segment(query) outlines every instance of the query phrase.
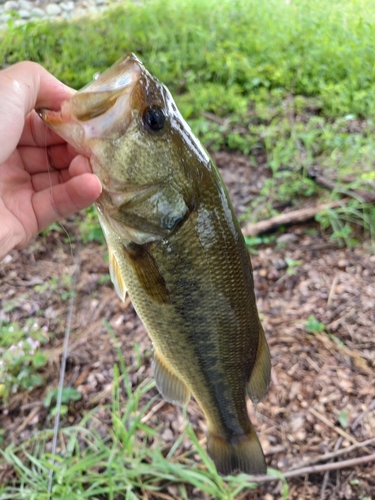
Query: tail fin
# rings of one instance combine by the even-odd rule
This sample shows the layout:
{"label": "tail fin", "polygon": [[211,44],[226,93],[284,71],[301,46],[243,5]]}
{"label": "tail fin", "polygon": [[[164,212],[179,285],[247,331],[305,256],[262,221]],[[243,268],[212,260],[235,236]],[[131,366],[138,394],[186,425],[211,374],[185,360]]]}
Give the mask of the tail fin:
{"label": "tail fin", "polygon": [[223,475],[228,475],[237,471],[253,475],[258,474],[266,474],[267,467],[262,449],[259,440],[252,426],[249,434],[234,438],[229,441],[225,437],[219,436],[209,432],[207,439],[207,452],[214,462],[218,472]]}

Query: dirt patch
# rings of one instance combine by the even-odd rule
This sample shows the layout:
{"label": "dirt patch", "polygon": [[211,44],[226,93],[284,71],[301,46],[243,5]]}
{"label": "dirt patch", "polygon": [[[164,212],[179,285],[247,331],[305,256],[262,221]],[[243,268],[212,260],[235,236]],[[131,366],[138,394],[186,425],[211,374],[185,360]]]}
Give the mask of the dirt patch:
{"label": "dirt patch", "polygon": [[[353,249],[339,248],[312,222],[307,226],[290,228],[273,246],[263,247],[252,258],[258,306],[271,350],[273,367],[272,384],[265,401],[254,407],[249,402],[249,409],[267,457],[268,466],[285,472],[304,465],[330,451],[342,449],[375,436],[375,389],[374,378],[375,356],[375,256],[368,241]],[[45,236],[38,237],[28,249],[12,252],[0,266],[0,319],[22,322],[31,317],[48,333],[49,363],[45,370],[46,387],[13,395],[6,408],[0,406],[0,427],[5,429],[5,442],[23,442],[36,430],[52,426],[48,411],[42,403],[49,389],[57,387],[59,363],[76,258],[80,268],[75,289],[76,295],[65,385],[76,386],[83,398],[69,409],[65,423],[77,424],[88,409],[110,401],[114,362],[119,362],[116,350],[103,318],[111,325],[120,346],[134,386],[151,374],[151,344],[129,301],[121,303],[108,280],[104,246],[94,243],[83,245],[76,241],[70,244],[61,232],[51,231]],[[309,474],[288,480],[291,499],[340,499],[351,500],[373,496],[375,489],[375,464],[365,464],[327,473]],[[246,206],[257,193],[268,174],[266,169],[253,169],[245,157],[218,153],[214,156],[226,181],[238,214],[243,213]],[[158,398],[154,406],[157,411],[149,413],[148,424],[158,426],[168,449],[177,437],[183,423],[180,411]],[[241,498],[281,499],[281,482],[260,486],[258,492]],[[187,411],[198,435],[204,439],[205,423],[198,406],[193,401]],[[375,452],[375,443],[364,449],[359,448],[334,460],[354,458]],[[64,224],[71,237],[75,237],[75,218]],[[313,332],[311,316],[325,326],[322,332]],[[103,417],[100,431],[105,434],[109,424]]]}

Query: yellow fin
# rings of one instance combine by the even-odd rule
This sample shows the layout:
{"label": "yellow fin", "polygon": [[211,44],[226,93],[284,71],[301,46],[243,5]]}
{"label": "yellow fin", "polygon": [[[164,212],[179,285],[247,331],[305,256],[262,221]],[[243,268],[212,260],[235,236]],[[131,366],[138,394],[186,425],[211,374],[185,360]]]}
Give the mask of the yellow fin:
{"label": "yellow fin", "polygon": [[169,293],[164,279],[160,272],[152,255],[147,250],[145,245],[140,245],[133,243],[130,248],[124,249],[131,264],[136,274],[140,284],[143,289],[152,300],[158,303],[165,304],[169,303],[170,301]]}
{"label": "yellow fin", "polygon": [[164,399],[173,404],[177,404],[182,406],[186,406],[190,398],[190,392],[183,381],[178,378],[169,368],[155,350],[154,359],[154,375],[157,388]]}
{"label": "yellow fin", "polygon": [[207,438],[207,451],[209,455],[214,462],[217,470],[222,475],[228,475],[237,472],[243,472],[249,474],[266,474],[267,467],[265,461],[264,455],[259,441],[254,429],[250,423],[251,427],[250,433],[228,440],[225,437],[216,435],[209,431]]}
{"label": "yellow fin", "polygon": [[126,296],[126,288],[125,283],[122,276],[118,262],[111,248],[108,246],[109,260],[109,267],[111,280],[120,299],[124,301]]}
{"label": "yellow fin", "polygon": [[258,349],[254,366],[247,387],[247,391],[250,398],[254,403],[257,403],[263,399],[267,392],[270,383],[271,371],[271,364],[270,353],[264,331],[260,324]]}

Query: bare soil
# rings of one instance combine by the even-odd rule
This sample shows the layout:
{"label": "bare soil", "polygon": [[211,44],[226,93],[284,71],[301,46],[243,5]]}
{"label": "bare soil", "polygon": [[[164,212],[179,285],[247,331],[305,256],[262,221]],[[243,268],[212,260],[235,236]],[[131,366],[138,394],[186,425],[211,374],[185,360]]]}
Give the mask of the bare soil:
{"label": "bare soil", "polygon": [[[266,399],[255,407],[249,402],[249,410],[266,454],[268,466],[284,472],[309,464],[325,454],[375,437],[375,255],[368,240],[353,249],[340,248],[313,222],[307,225],[291,227],[272,245],[260,247],[252,258],[258,306],[271,350],[273,368],[272,383]],[[6,407],[0,405],[0,428],[5,429],[5,443],[25,441],[35,430],[53,426],[48,411],[42,403],[49,389],[57,387],[59,366],[71,288],[71,281],[77,261],[80,269],[75,287],[76,294],[65,385],[77,387],[83,399],[71,405],[62,425],[78,423],[87,410],[110,401],[114,365],[118,360],[117,352],[103,320],[107,320],[112,327],[119,343],[134,386],[151,375],[151,342],[129,301],[120,302],[107,277],[106,248],[98,243],[83,244],[78,241],[76,220],[80,215],[63,223],[73,241],[69,243],[62,232],[54,231],[39,237],[25,250],[12,252],[0,266],[0,319],[22,323],[31,317],[47,330],[49,339],[44,348],[49,354],[49,363],[43,372],[46,382],[45,387],[12,395]],[[330,472],[309,473],[288,479],[291,500],[335,499],[356,500],[375,497],[375,461]],[[257,168],[252,167],[245,157],[221,152],[214,155],[225,180],[238,215],[244,213],[247,204],[257,195],[268,173],[260,157]],[[183,423],[180,410],[162,401],[159,396],[149,416],[148,424],[158,426],[167,448],[173,444]],[[241,498],[270,500],[282,498],[282,483],[275,481],[259,486],[258,490],[244,494]],[[198,435],[204,439],[205,423],[197,404],[190,402],[188,413]],[[375,442],[330,460],[333,463],[375,453]],[[313,316],[327,327],[323,333],[309,332],[306,326],[309,316]],[[13,471],[5,468],[0,476],[5,481],[12,476]],[[111,423],[102,418],[103,434]],[[165,490],[173,497],[174,488]],[[348,417],[346,425],[340,415]]]}

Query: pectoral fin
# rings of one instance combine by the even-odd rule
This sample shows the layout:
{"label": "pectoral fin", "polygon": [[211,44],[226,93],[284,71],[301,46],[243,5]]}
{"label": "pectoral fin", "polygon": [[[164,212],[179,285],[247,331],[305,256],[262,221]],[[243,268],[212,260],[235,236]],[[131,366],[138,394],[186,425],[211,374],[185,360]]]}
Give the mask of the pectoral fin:
{"label": "pectoral fin", "polygon": [[154,376],[157,387],[161,395],[170,403],[185,406],[189,402],[190,396],[190,391],[186,386],[169,368],[159,354],[155,350],[154,359]]}
{"label": "pectoral fin", "polygon": [[111,248],[112,247],[108,247],[109,257],[109,264],[110,276],[113,284],[118,295],[123,302],[126,296],[126,288],[125,283],[122,276],[118,262]]}
{"label": "pectoral fin", "polygon": [[271,371],[271,363],[270,354],[264,331],[260,324],[259,340],[257,354],[254,366],[247,387],[247,391],[250,398],[254,403],[261,401],[267,392],[270,383]]}
{"label": "pectoral fin", "polygon": [[156,302],[162,304],[168,304],[170,300],[169,292],[164,279],[159,270],[156,262],[151,254],[149,253],[144,245],[133,244],[128,248],[124,248],[127,258],[131,264],[142,288],[151,299]]}

